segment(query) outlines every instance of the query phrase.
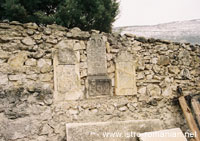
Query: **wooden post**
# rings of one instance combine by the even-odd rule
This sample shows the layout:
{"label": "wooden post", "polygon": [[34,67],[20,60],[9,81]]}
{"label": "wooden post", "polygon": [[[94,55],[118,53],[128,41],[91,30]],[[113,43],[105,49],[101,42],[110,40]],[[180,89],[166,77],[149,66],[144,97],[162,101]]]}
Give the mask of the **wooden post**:
{"label": "wooden post", "polygon": [[196,118],[197,121],[199,126],[200,126],[200,104],[197,98],[194,97],[194,99],[193,97],[191,101],[192,107],[193,108]]}
{"label": "wooden post", "polygon": [[185,117],[190,129],[191,129],[191,130],[193,134],[196,133],[196,137],[195,135],[194,139],[195,137],[195,141],[200,141],[200,132],[194,119],[190,109],[188,106],[184,96],[182,96],[179,98],[179,102],[183,111]]}

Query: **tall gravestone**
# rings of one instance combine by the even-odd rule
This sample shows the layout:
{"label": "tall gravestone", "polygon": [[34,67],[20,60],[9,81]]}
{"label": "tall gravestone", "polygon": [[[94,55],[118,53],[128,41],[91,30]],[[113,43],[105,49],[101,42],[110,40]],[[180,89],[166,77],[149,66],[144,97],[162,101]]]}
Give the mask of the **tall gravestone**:
{"label": "tall gravestone", "polygon": [[54,86],[55,92],[54,97],[56,101],[73,100],[77,100],[81,98],[83,94],[83,93],[81,90],[80,79],[79,68],[77,62],[77,58],[73,49],[73,41],[67,40],[65,41],[61,41],[57,46],[57,52],[55,52],[54,57],[54,81]]}
{"label": "tall gravestone", "polygon": [[111,91],[111,79],[108,78],[107,73],[107,66],[106,55],[106,51],[105,42],[102,36],[97,34],[92,34],[91,38],[90,39],[87,44],[87,54],[88,72],[88,89],[87,96],[90,97],[94,97],[110,95]]}
{"label": "tall gravestone", "polygon": [[116,65],[115,78],[115,94],[118,95],[133,95],[137,94],[136,80],[135,65],[133,61],[133,55],[126,51],[123,51],[119,53],[115,61]]}

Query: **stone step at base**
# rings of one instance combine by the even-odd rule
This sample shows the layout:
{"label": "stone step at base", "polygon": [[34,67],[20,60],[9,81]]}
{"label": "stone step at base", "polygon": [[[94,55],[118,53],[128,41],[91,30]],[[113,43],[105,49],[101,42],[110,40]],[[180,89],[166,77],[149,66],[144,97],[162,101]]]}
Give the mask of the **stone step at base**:
{"label": "stone step at base", "polygon": [[104,122],[83,123],[70,123],[66,124],[66,129],[67,141],[137,141],[137,137],[138,133],[142,133],[147,132],[162,130],[162,123],[161,121],[157,119],[152,119],[154,120],[138,120],[124,121]]}

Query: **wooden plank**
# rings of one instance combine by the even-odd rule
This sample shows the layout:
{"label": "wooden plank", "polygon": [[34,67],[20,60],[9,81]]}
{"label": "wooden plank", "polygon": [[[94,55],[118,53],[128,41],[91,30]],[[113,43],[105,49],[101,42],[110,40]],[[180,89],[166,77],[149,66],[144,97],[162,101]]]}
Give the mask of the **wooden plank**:
{"label": "wooden plank", "polygon": [[195,114],[196,118],[197,121],[199,126],[200,126],[200,104],[197,98],[192,98],[191,102],[192,106],[193,109]]}
{"label": "wooden plank", "polygon": [[183,111],[184,115],[186,119],[190,129],[191,129],[192,133],[196,133],[195,139],[196,141],[200,141],[200,132],[194,119],[190,109],[188,106],[184,96],[182,96],[179,98],[179,102]]}

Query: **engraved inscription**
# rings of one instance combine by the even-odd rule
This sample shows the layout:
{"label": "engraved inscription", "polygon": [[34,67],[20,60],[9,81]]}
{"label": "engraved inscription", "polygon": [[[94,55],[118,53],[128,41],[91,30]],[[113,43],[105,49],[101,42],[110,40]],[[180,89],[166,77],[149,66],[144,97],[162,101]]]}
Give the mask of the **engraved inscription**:
{"label": "engraved inscription", "polygon": [[88,95],[91,97],[96,96],[101,96],[110,95],[111,87],[111,81],[108,77],[104,76],[98,76],[94,77],[89,77],[88,79],[89,87],[89,91]]}
{"label": "engraved inscription", "polygon": [[103,75],[107,73],[106,56],[106,52],[105,41],[103,41],[102,36],[98,35],[92,35],[91,39],[88,41],[87,52],[87,57],[88,61],[87,59],[88,65],[88,75]]}

